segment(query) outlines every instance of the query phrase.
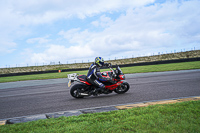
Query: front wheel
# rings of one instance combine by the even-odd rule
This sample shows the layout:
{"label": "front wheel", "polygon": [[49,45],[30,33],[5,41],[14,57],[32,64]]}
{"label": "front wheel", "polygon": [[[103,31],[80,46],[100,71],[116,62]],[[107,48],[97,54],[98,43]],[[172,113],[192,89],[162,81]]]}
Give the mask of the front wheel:
{"label": "front wheel", "polygon": [[116,93],[121,94],[125,93],[129,90],[130,86],[129,83],[125,82],[124,82],[114,90]]}
{"label": "front wheel", "polygon": [[84,90],[84,86],[80,84],[76,84],[73,86],[72,87],[70,90],[71,97],[72,96],[75,98],[81,98],[85,97],[81,95],[81,92],[83,88]]}

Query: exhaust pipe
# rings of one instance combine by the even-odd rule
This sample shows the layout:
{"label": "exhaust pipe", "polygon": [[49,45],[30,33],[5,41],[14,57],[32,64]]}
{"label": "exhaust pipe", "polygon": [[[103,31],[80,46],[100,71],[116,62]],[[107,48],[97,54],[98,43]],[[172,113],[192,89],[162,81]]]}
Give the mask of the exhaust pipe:
{"label": "exhaust pipe", "polygon": [[84,96],[88,96],[88,94],[84,93],[80,93],[80,95]]}

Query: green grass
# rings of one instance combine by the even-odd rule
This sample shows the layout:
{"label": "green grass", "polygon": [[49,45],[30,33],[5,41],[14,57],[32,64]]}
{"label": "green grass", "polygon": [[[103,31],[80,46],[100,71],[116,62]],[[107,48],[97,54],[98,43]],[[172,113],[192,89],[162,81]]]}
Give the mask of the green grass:
{"label": "green grass", "polygon": [[15,132],[26,133],[28,132],[33,133],[50,133],[48,132],[55,133],[75,133],[101,133],[103,132],[108,133],[112,132],[114,133],[119,132],[117,133],[132,132],[150,132],[175,133],[173,132],[182,133],[195,133],[200,132],[200,101],[191,101],[185,102],[172,104],[158,105],[154,105],[146,107],[136,108],[131,109],[127,110],[121,110],[109,112],[89,114],[84,114],[79,116],[65,117],[61,117],[56,119],[40,120],[31,122],[0,126],[0,132],[11,133]]}
{"label": "green grass", "polygon": [[[152,65],[143,66],[125,67],[121,68],[124,74],[131,73],[141,73],[152,72],[169,71],[183,70],[196,69],[200,69],[200,61],[193,61],[195,62],[191,62],[175,63],[168,64]],[[67,72],[56,73],[40,74],[31,75],[17,76],[4,77],[0,77],[0,83],[7,82],[19,81],[30,80],[37,80],[46,79],[63,78],[67,78],[67,74],[73,73],[86,74],[87,74],[88,71],[86,69],[85,71],[81,71]],[[110,70],[108,69],[101,69],[101,71]]]}
{"label": "green grass", "polygon": [[190,62],[176,63],[164,64],[154,65],[140,66],[130,67],[122,68],[122,71],[125,73],[139,73],[154,72],[169,71],[185,70],[196,69],[200,69],[200,61],[196,61],[194,62]]}

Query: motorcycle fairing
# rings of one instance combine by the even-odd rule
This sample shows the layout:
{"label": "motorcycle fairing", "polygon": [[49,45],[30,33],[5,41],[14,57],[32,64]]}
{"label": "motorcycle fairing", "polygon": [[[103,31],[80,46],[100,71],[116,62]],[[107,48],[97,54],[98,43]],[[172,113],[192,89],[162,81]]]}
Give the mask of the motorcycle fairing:
{"label": "motorcycle fairing", "polygon": [[116,83],[111,85],[106,85],[105,88],[110,90],[114,90],[115,89],[123,83],[123,81],[120,81]]}

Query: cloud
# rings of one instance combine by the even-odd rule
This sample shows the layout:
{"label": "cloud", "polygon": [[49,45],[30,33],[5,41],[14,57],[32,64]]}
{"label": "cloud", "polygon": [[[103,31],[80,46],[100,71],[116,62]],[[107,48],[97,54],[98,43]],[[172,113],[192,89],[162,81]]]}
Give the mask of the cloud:
{"label": "cloud", "polygon": [[39,1],[31,0],[27,1],[17,0],[9,0],[5,1],[1,1],[1,8],[0,10],[4,12],[5,13],[1,13],[0,18],[1,16],[2,23],[7,22],[13,23],[9,21],[11,20],[15,20],[15,24],[20,25],[29,25],[36,24],[47,23],[61,19],[66,19],[73,16],[78,16],[79,18],[83,18],[104,12],[111,11],[111,12],[116,11],[123,9],[141,6],[154,2],[154,0],[145,0],[141,1],[133,0],[128,0],[125,2],[122,0],[109,0],[111,1],[103,0],[95,0],[97,1],[89,0],[84,0],[86,1],[78,0],[45,0]]}
{"label": "cloud", "polygon": [[46,36],[44,37],[32,38],[27,40],[26,42],[29,43],[33,43],[44,44],[49,42],[51,40],[46,38],[49,38],[49,36]]}
{"label": "cloud", "polygon": [[[80,58],[89,58],[97,55],[106,57],[108,56],[112,57],[121,55],[125,56],[133,54],[137,55],[142,54],[149,53],[149,51],[154,51],[156,48],[156,52],[160,50],[169,51],[175,48],[183,48],[192,47],[194,43],[198,44],[200,40],[200,27],[198,26],[200,22],[199,16],[200,12],[198,5],[200,5],[200,1],[192,1],[181,1],[183,2],[171,1],[160,4],[160,3],[148,6],[138,7],[126,10],[126,13],[122,13],[116,20],[112,20],[109,16],[103,15],[98,18],[98,19],[91,22],[91,25],[95,27],[100,27],[104,30],[98,31],[91,31],[88,29],[74,28],[66,31],[62,30],[58,34],[73,46],[69,47],[66,45],[51,45],[42,53],[35,53],[31,60],[37,61],[41,60],[42,61],[58,60],[60,59],[64,60]],[[196,12],[192,12],[193,9]]]}
{"label": "cloud", "polygon": [[48,46],[48,49],[41,53],[33,53],[31,56],[31,63],[35,63],[36,62],[40,63],[53,62],[60,61],[65,63],[70,60],[73,60],[81,58],[79,57],[83,58],[87,57],[92,56],[94,55],[93,51],[87,45],[83,46],[72,46],[68,48],[62,45],[55,45],[53,44]]}
{"label": "cloud", "polygon": [[[200,1],[196,0],[182,1],[165,1],[160,3],[154,0],[144,0],[140,1],[136,0],[128,0],[124,1],[120,0],[95,0],[97,1],[89,0],[47,0],[37,1],[33,0],[25,1],[8,0],[6,1],[0,1],[0,38],[0,52],[6,54],[11,53],[14,51],[21,51],[21,48],[28,43],[31,48],[25,47],[28,61],[35,63],[48,63],[52,61],[57,61],[66,62],[66,60],[73,60],[81,58],[89,58],[97,56],[111,57],[136,55],[154,52],[162,52],[159,50],[170,51],[177,48],[181,49],[194,47],[199,45],[200,39],[200,16],[200,8],[199,10]],[[49,33],[45,30],[54,28],[56,32]],[[45,45],[38,50],[34,44]],[[76,25],[74,26],[71,21],[74,17],[76,20]],[[41,31],[40,27],[44,27],[45,31]],[[69,20],[70,24],[66,24]],[[64,23],[66,25],[59,25]]]}
{"label": "cloud", "polygon": [[103,27],[104,28],[109,26],[113,24],[113,20],[111,18],[107,17],[104,15],[102,15],[99,20],[97,20],[90,23],[96,27]]}
{"label": "cloud", "polygon": [[13,42],[1,41],[0,42],[1,42],[0,49],[0,54],[2,55],[11,53],[16,50],[16,48],[17,44]]}
{"label": "cloud", "polygon": [[[4,0],[0,2],[0,30],[1,28],[0,35],[3,38],[7,38],[6,42],[11,42],[16,43],[15,41],[20,38],[25,38],[25,36],[31,35],[35,27],[36,26],[44,24],[52,24],[56,22],[61,20],[65,20],[69,19],[73,17],[77,17],[82,19],[93,16],[100,13],[117,11],[121,10],[125,10],[126,8],[142,6],[151,3],[155,0],[145,0],[141,1],[133,0],[128,0],[125,2],[122,0],[109,0],[111,1],[103,0],[95,0],[97,1],[89,0],[46,0],[39,1],[31,0],[27,1],[23,0]],[[10,48],[12,47],[3,46],[5,50],[11,52]],[[1,45],[5,45],[6,44],[0,41]],[[33,41],[37,40],[30,40],[29,38],[28,42]],[[15,47],[13,44],[13,48]]]}

